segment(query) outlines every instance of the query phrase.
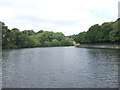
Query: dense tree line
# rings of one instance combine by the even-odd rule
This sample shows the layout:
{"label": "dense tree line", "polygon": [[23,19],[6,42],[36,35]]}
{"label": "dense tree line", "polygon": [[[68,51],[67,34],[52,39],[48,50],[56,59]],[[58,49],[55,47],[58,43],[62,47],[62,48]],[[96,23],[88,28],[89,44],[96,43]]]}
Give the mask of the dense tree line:
{"label": "dense tree line", "polygon": [[79,34],[70,36],[69,37],[74,39],[77,43],[85,43],[83,44],[88,43],[117,43],[115,42],[120,43],[120,18],[118,19],[114,22],[106,22],[101,25],[101,26],[97,24],[94,25],[89,28],[87,32],[80,32]]}
{"label": "dense tree line", "polygon": [[60,46],[70,46],[75,44],[75,42],[72,38],[66,37],[63,33],[59,32],[55,32],[57,33],[50,31],[45,31],[41,30],[37,32],[32,31],[34,30],[29,30],[19,31],[19,29],[15,28],[11,29],[11,30],[7,28],[9,27],[5,26],[5,25],[2,21],[2,47],[5,48],[20,48],[35,47],[45,47]]}
{"label": "dense tree line", "polygon": [[37,32],[32,31],[34,30],[29,30],[19,31],[19,29],[15,28],[11,29],[11,30],[2,22],[0,22],[0,27],[2,30],[2,47],[5,48],[19,48],[36,47],[44,47],[61,46],[68,46],[75,45],[75,43],[84,43],[82,44],[89,43],[106,43],[110,42],[111,43],[116,43],[114,42],[120,43],[120,19],[118,19],[114,22],[106,22],[101,25],[97,24],[94,25],[89,28],[88,31],[84,32],[80,32],[79,34],[69,36],[65,36],[62,32],[56,32],[56,33],[51,31],[47,31],[41,30]]}

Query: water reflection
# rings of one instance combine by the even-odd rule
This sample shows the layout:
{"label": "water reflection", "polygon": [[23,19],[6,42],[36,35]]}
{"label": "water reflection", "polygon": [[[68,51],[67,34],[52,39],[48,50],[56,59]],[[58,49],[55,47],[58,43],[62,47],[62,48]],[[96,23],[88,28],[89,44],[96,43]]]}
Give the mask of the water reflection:
{"label": "water reflection", "polygon": [[118,87],[118,61],[119,57],[118,55],[118,51],[113,49],[88,49],[82,48],[68,47],[70,48],[62,47],[56,47],[54,48],[40,48],[22,49],[4,50],[3,53],[3,87],[6,88],[56,88],[91,88],[110,87],[115,88],[113,87]]}
{"label": "water reflection", "polygon": [[112,87],[110,86],[115,87],[119,86],[118,85],[118,58],[119,60],[118,56],[118,52],[117,50],[105,49],[90,49],[88,50],[90,61],[89,59],[89,64],[92,74],[91,72],[92,76],[96,79],[94,79],[94,83],[97,83],[93,85],[96,85],[96,87],[100,87],[101,86],[105,87],[107,84],[107,87]]}

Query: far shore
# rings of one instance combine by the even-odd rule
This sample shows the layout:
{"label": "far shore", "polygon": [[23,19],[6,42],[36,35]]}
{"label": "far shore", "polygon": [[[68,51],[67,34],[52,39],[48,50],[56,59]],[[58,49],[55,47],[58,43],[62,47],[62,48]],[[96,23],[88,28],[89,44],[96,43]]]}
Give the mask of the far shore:
{"label": "far shore", "polygon": [[78,46],[76,47],[83,48],[107,48],[116,49],[120,49],[120,44],[81,44]]}

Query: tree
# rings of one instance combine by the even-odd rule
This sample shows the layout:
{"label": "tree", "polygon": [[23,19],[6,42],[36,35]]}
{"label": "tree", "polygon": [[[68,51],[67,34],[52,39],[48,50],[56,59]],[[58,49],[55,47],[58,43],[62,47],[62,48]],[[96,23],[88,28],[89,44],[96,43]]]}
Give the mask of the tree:
{"label": "tree", "polygon": [[114,22],[106,22],[101,25],[101,26],[97,24],[93,25],[89,28],[87,32],[82,32],[76,35],[70,36],[71,37],[78,43],[96,43],[111,42],[120,42],[120,19],[118,19]]}
{"label": "tree", "polygon": [[23,31],[22,32],[22,33],[30,36],[35,34],[36,33],[32,30],[25,30]]}
{"label": "tree", "polygon": [[87,42],[89,43],[93,43],[98,42],[98,35],[100,30],[100,26],[98,24],[94,24],[96,25],[91,26],[88,31],[87,34],[86,38],[87,36]]}
{"label": "tree", "polygon": [[9,38],[10,38],[10,31],[7,26],[5,26],[4,22],[0,22],[1,23],[0,27],[1,25],[2,33],[2,44],[3,48],[6,47],[8,47],[8,49],[11,45],[10,46],[11,42]]}
{"label": "tree", "polygon": [[103,42],[109,42],[110,40],[109,39],[109,35],[110,31],[114,30],[113,29],[112,24],[113,26],[113,22],[105,22],[107,23],[103,23],[100,28],[102,35],[102,36],[101,38]]}
{"label": "tree", "polygon": [[120,40],[120,32],[119,21],[120,23],[119,19],[115,22],[114,22],[112,26],[113,26],[113,31],[112,29],[109,33],[109,40],[113,42],[117,42],[115,41],[119,42]]}
{"label": "tree", "polygon": [[45,32],[43,31],[45,30],[41,30],[37,32],[37,34]]}

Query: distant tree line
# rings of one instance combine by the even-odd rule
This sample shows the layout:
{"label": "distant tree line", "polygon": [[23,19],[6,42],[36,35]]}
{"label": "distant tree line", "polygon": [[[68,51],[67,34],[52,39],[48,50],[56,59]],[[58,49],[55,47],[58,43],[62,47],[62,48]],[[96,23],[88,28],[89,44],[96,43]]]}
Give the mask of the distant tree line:
{"label": "distant tree line", "polygon": [[67,37],[61,32],[55,32],[57,33],[50,31],[45,31],[41,30],[37,32],[32,31],[34,30],[29,30],[19,31],[19,29],[15,28],[11,29],[11,30],[7,28],[9,27],[5,26],[5,25],[2,21],[1,27],[2,25],[2,47],[5,48],[22,48],[37,47],[45,47],[60,46],[71,46],[75,44],[75,41],[71,38]]}
{"label": "distant tree line", "polygon": [[114,22],[106,22],[101,25],[101,26],[97,24],[94,25],[89,28],[87,32],[81,32],[78,34],[69,36],[69,37],[74,39],[77,43],[84,43],[82,44],[91,43],[117,43],[115,42],[120,43],[120,18],[118,19]]}
{"label": "distant tree line", "polygon": [[101,25],[97,24],[94,25],[89,28],[88,31],[84,32],[80,32],[79,34],[74,35],[66,36],[61,32],[56,32],[56,33],[52,31],[47,31],[41,30],[37,32],[32,31],[34,30],[29,30],[19,31],[19,29],[15,28],[14,28],[10,30],[3,22],[0,22],[0,29],[2,29],[2,47],[5,48],[19,48],[40,47],[44,47],[61,46],[68,46],[75,45],[77,43],[83,44],[100,43],[120,43],[120,18],[113,22],[106,22]]}

